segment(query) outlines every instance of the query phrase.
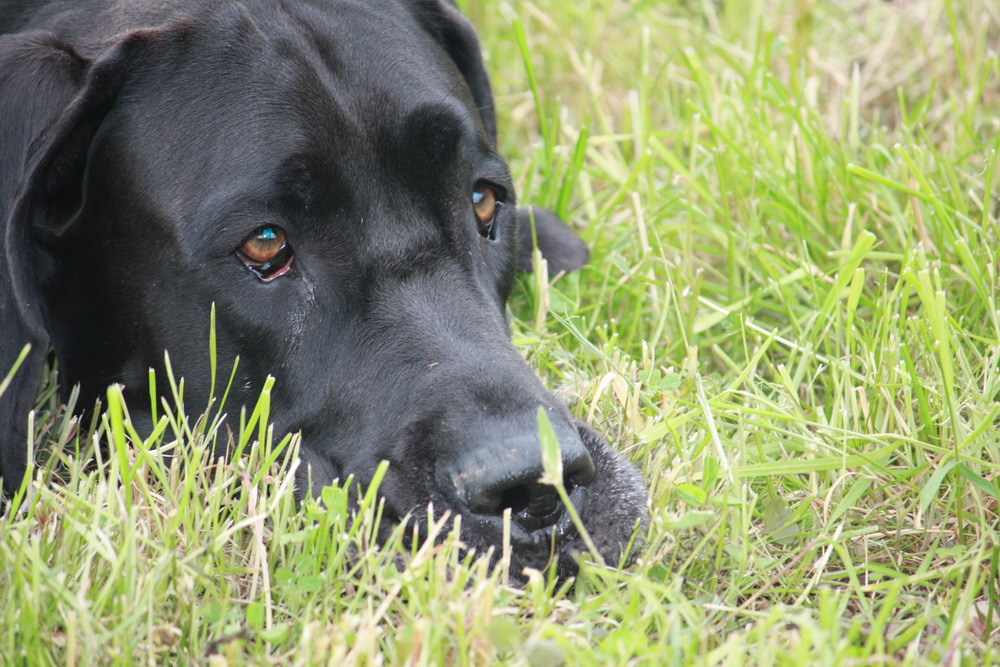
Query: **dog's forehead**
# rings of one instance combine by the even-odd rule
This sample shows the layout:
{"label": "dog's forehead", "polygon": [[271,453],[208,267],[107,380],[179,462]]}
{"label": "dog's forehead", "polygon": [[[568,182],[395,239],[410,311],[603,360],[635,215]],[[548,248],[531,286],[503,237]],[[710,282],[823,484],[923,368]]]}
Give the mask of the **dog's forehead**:
{"label": "dog's forehead", "polygon": [[195,20],[192,41],[182,53],[169,53],[130,95],[129,103],[118,120],[119,150],[134,172],[184,174],[183,179],[153,181],[171,190],[160,200],[177,208],[178,215],[190,216],[218,198],[230,196],[238,183],[259,190],[289,185],[302,190],[318,179],[329,180],[372,171],[363,167],[381,154],[397,162],[424,137],[434,150],[480,130],[468,88],[443,49],[423,31],[408,12],[388,12],[381,3],[334,2],[321,4],[267,5],[267,11],[219,10]]}
{"label": "dog's forehead", "polygon": [[[316,6],[295,3],[285,10],[291,18],[286,22],[277,21],[272,35],[266,35],[272,58],[283,60],[289,69],[288,82],[294,85],[293,97],[303,113],[308,114],[310,138],[318,142],[332,138],[342,147],[349,138],[365,142],[364,150],[376,149],[399,137],[402,125],[411,124],[414,115],[429,121],[432,128],[458,130],[460,125],[479,122],[470,91],[456,65],[437,41],[429,35],[411,13],[392,2],[365,2],[341,1]],[[278,71],[282,68],[265,61],[264,67]]]}
{"label": "dog's forehead", "polygon": [[[469,111],[476,108],[460,71],[444,49],[409,12],[393,2],[336,0],[322,3],[268,3],[254,10],[212,14],[206,21],[199,47],[206,51],[199,57],[216,65],[195,70],[204,87],[220,87],[216,96],[248,101],[253,108],[307,121],[312,128],[321,128],[332,123],[340,130],[377,127],[381,120],[404,117],[409,109],[436,104]],[[245,95],[231,89],[230,82],[238,83]]]}

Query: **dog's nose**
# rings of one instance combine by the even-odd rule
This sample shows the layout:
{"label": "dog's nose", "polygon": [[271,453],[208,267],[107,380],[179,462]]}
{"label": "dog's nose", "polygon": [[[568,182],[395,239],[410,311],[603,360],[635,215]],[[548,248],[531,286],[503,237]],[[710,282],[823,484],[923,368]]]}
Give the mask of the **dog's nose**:
{"label": "dog's nose", "polygon": [[[512,428],[494,428],[492,436],[478,442],[458,460],[452,478],[459,500],[474,514],[499,515],[509,508],[513,519],[526,529],[533,530],[554,524],[562,515],[563,507],[555,488],[540,481],[544,473],[538,436],[533,430],[525,429],[513,434]],[[562,459],[564,484],[568,493],[591,482],[595,471],[593,462],[576,431],[567,425],[556,429]]]}

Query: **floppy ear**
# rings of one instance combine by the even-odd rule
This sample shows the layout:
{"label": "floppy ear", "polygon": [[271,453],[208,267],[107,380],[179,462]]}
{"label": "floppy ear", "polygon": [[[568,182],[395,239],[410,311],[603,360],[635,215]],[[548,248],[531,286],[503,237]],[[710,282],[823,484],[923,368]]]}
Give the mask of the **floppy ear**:
{"label": "floppy ear", "polygon": [[483,64],[478,37],[469,21],[459,12],[454,3],[446,0],[416,0],[413,4],[413,11],[417,19],[445,50],[454,62],[467,83],[479,112],[485,132],[491,145],[495,148],[497,140],[497,127],[490,81]]}
{"label": "floppy ear", "polygon": [[87,64],[71,47],[58,41],[51,34],[38,31],[0,37],[0,233],[0,380],[11,370],[25,345],[30,344],[30,351],[0,399],[0,476],[3,480],[2,492],[12,493],[20,486],[25,469],[27,448],[26,415],[33,405],[44,368],[49,339],[38,311],[38,297],[31,274],[34,270],[25,232],[12,218],[15,197],[27,169],[26,158],[30,147],[72,99],[82,83]]}
{"label": "floppy ear", "polygon": [[587,263],[589,256],[588,247],[569,226],[564,223],[556,214],[544,208],[531,206],[517,209],[519,234],[518,245],[517,267],[519,271],[533,271],[533,251],[535,242],[547,264],[549,276],[554,276],[562,272],[566,273],[578,269]]}
{"label": "floppy ear", "polygon": [[32,407],[42,375],[49,344],[44,306],[39,289],[55,260],[44,251],[45,241],[70,229],[84,201],[84,180],[90,145],[141,51],[151,42],[163,41],[169,33],[165,28],[132,32],[92,63],[78,55],[72,47],[41,31],[0,37],[0,220],[4,224],[0,277],[0,379],[6,375],[26,343],[32,344],[30,353],[0,401],[0,474],[5,492],[11,493],[20,487],[25,470],[28,437],[26,415]]}

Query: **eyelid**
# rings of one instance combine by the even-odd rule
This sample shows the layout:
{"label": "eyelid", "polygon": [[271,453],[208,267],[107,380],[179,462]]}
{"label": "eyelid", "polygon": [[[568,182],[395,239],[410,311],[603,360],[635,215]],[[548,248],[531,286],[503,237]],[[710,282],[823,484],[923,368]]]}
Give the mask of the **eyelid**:
{"label": "eyelid", "polygon": [[489,178],[481,178],[474,181],[472,188],[474,194],[478,188],[489,188],[494,192],[497,200],[499,201],[508,202],[508,188],[494,180]]}

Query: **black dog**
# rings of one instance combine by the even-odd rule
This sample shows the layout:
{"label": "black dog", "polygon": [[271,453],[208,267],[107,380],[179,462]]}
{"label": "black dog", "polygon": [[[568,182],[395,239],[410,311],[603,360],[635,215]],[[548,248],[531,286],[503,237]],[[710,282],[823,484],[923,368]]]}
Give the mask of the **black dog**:
{"label": "black dog", "polygon": [[[0,218],[4,223],[0,292],[0,376],[28,341],[33,351],[0,404],[0,472],[8,493],[19,486],[25,470],[27,420],[50,345],[57,357],[63,390],[79,382],[83,404],[92,404],[110,382],[122,383],[133,414],[148,404],[147,368],[160,369],[167,349],[191,404],[204,405],[211,383],[205,349],[211,304],[216,306],[219,360],[241,358],[230,404],[253,404],[268,373],[278,378],[272,396],[277,430],[302,432],[300,495],[349,474],[366,483],[382,459],[392,462],[382,488],[390,520],[428,506],[463,514],[463,539],[481,551],[500,542],[503,509],[513,510],[514,570],[546,564],[554,540],[563,574],[583,545],[551,487],[542,484],[536,412],[544,406],[561,444],[566,483],[603,558],[616,564],[645,513],[645,490],[635,470],[546,391],[509,342],[505,306],[516,266],[530,266],[531,233],[526,212],[516,210],[511,176],[497,152],[492,97],[474,31],[446,0],[255,0],[5,1],[0,7]],[[538,244],[552,271],[571,270],[586,261],[586,247],[550,212],[533,209]]]}

